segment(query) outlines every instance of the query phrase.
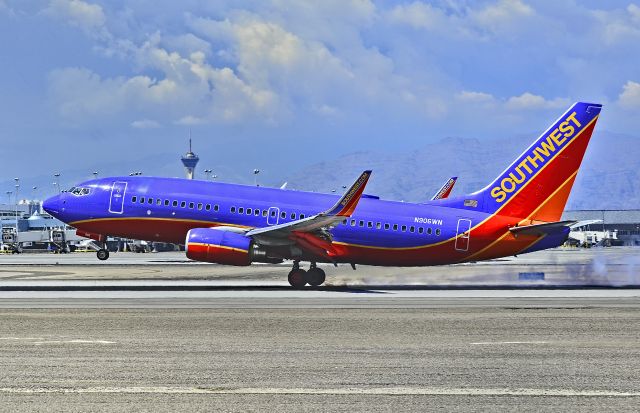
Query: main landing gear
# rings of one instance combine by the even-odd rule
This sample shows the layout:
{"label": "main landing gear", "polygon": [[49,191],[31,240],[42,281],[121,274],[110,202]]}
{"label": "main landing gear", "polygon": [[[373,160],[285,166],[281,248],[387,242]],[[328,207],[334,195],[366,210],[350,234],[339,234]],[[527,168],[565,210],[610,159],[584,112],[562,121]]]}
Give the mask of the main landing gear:
{"label": "main landing gear", "polygon": [[106,242],[104,243],[103,243],[101,248],[99,250],[98,249],[96,254],[98,259],[102,261],[104,261],[108,259],[109,257],[109,251],[107,248]]}
{"label": "main landing gear", "polygon": [[299,261],[294,261],[293,269],[290,272],[288,276],[288,280],[291,286],[295,288],[303,288],[307,284],[314,287],[320,286],[325,282],[326,276],[325,272],[316,266],[316,263],[311,263],[310,269],[306,271],[299,267]]}

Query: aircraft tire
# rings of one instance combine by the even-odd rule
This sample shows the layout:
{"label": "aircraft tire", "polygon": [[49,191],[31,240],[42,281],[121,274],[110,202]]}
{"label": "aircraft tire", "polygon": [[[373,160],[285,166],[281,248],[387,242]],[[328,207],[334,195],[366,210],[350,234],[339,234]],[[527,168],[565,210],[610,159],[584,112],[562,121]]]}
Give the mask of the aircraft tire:
{"label": "aircraft tire", "polygon": [[291,286],[297,289],[303,288],[307,282],[307,278],[306,271],[302,269],[295,269],[289,272],[288,281]]}
{"label": "aircraft tire", "polygon": [[97,258],[102,261],[107,260],[109,257],[109,251],[106,249],[101,249],[97,251]]}
{"label": "aircraft tire", "polygon": [[324,271],[320,268],[315,267],[308,270],[306,276],[306,280],[308,284],[315,287],[319,286],[324,283],[326,279],[326,275]]}

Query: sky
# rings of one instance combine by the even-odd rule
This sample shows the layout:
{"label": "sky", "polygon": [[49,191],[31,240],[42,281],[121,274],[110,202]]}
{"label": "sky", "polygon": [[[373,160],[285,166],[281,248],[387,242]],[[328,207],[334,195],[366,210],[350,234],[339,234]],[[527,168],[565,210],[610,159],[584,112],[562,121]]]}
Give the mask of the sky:
{"label": "sky", "polygon": [[156,0],[99,1],[79,0],[0,0],[0,148],[3,176],[17,175],[26,182],[66,170],[84,179],[94,170],[117,170],[123,174],[142,167],[145,174],[182,175],[178,156],[186,151],[189,132],[201,160],[200,169],[211,168],[223,175],[250,178],[254,166],[275,180],[311,164],[361,150],[398,152],[416,149],[450,135],[488,140],[524,133],[539,134],[574,101],[583,100],[605,104],[598,128],[635,136],[640,125],[640,5],[627,1],[457,1],[279,0],[236,1]]}

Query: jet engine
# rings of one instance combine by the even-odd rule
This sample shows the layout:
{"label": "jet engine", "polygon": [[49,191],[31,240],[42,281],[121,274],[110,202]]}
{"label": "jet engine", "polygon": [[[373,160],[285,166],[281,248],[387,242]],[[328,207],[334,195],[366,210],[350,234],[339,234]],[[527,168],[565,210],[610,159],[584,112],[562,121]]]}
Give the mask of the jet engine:
{"label": "jet engine", "polygon": [[226,230],[211,228],[195,228],[190,230],[187,234],[185,245],[186,249],[186,256],[190,259],[197,261],[239,266],[249,266],[251,262],[278,263],[282,262],[282,259],[278,257],[270,257],[265,250],[258,245],[253,243],[252,239],[242,234]]}

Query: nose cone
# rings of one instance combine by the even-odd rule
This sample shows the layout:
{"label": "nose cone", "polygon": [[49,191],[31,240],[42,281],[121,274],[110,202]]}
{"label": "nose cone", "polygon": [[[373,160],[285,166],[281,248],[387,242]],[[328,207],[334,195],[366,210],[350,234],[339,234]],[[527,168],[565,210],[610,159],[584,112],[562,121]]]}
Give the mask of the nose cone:
{"label": "nose cone", "polygon": [[60,214],[60,195],[56,195],[45,200],[42,205],[43,209],[48,213],[53,216],[56,217]]}

